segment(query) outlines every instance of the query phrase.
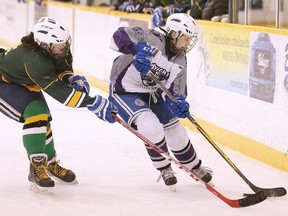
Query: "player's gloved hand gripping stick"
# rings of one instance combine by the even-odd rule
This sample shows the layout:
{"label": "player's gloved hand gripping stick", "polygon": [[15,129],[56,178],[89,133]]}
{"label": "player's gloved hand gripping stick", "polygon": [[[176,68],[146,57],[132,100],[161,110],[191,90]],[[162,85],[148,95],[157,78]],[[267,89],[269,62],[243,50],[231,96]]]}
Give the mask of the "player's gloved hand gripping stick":
{"label": "player's gloved hand gripping stick", "polygon": [[113,103],[108,100],[104,98],[100,95],[97,95],[96,94],[94,103],[90,105],[87,105],[88,110],[89,110],[95,114],[100,119],[104,121],[106,121],[110,123],[114,123],[115,121],[115,120],[112,115],[118,113],[118,109],[117,108]]}
{"label": "player's gloved hand gripping stick", "polygon": [[68,78],[68,80],[70,84],[76,91],[80,91],[85,92],[88,94],[90,93],[90,86],[88,82],[84,76],[77,75],[73,75]]}
{"label": "player's gloved hand gripping stick", "polygon": [[173,114],[179,118],[185,118],[190,114],[189,107],[190,107],[189,104],[182,95],[175,93],[177,94],[174,94],[175,101],[172,101],[168,96],[166,99],[166,105],[167,103],[169,107]]}

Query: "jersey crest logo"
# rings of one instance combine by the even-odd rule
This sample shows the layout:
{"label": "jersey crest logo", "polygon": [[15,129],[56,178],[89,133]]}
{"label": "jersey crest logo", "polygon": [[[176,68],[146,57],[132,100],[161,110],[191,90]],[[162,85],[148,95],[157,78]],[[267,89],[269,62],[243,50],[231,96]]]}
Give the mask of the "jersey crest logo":
{"label": "jersey crest logo", "polygon": [[143,36],[144,34],[144,32],[142,28],[138,27],[133,27],[132,29],[135,34],[139,36],[139,35]]}
{"label": "jersey crest logo", "polygon": [[135,101],[135,105],[140,106],[141,107],[145,105],[145,103],[140,99],[136,99]]}
{"label": "jersey crest logo", "polygon": [[150,76],[146,75],[141,77],[143,85],[144,86],[148,87],[149,86],[155,86],[156,84],[157,83],[153,80],[152,79]]}
{"label": "jersey crest logo", "polygon": [[[150,70],[157,76],[160,81],[164,80],[168,80],[170,76],[170,70],[169,72],[164,69],[159,67],[157,64],[153,63],[151,66]],[[156,83],[150,76],[146,75],[141,77],[143,85],[146,86],[155,86],[156,84]]]}
{"label": "jersey crest logo", "polygon": [[165,69],[158,66],[157,64],[153,63],[151,66],[151,71],[154,72],[155,75],[157,75],[160,81],[163,80],[168,80],[168,79],[170,76],[170,71],[166,71]]}

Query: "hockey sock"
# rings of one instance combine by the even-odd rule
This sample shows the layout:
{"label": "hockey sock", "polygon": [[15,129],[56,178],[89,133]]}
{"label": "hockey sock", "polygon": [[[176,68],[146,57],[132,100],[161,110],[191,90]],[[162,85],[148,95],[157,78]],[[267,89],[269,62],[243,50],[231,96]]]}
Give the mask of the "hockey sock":
{"label": "hockey sock", "polygon": [[[153,164],[156,169],[161,170],[166,167],[168,167],[170,166],[170,162],[164,157],[160,154],[157,152],[152,148],[145,144],[146,149],[149,155],[151,160],[152,160]],[[164,137],[159,143],[155,143],[155,145],[162,149],[164,151],[168,154],[169,154],[165,139]]]}
{"label": "hockey sock", "polygon": [[22,136],[24,146],[26,149],[28,156],[32,155],[30,154],[44,153],[45,151],[46,136],[48,121],[48,108],[43,102],[36,100],[38,101],[34,101],[28,105],[25,109],[23,113],[24,122],[23,131],[23,138]]}
{"label": "hockey sock", "polygon": [[200,161],[194,148],[192,144],[189,139],[189,141],[188,144],[182,149],[177,151],[173,150],[171,150],[174,155],[179,162],[184,165],[188,168],[191,169],[198,166],[199,168],[200,164],[199,163]]}
{"label": "hockey sock", "polygon": [[48,121],[47,129],[46,138],[45,153],[46,153],[48,157],[48,161],[50,161],[55,155],[54,142],[52,132],[51,126],[49,122]]}

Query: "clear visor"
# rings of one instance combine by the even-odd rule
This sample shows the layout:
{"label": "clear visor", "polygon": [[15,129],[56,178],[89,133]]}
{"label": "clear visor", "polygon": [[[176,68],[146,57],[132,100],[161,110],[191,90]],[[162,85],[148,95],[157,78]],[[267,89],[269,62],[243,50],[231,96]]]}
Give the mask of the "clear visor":
{"label": "clear visor", "polygon": [[67,41],[63,43],[56,44],[52,44],[50,48],[50,54],[55,58],[60,58],[66,55],[69,51],[71,44],[71,37],[69,37]]}

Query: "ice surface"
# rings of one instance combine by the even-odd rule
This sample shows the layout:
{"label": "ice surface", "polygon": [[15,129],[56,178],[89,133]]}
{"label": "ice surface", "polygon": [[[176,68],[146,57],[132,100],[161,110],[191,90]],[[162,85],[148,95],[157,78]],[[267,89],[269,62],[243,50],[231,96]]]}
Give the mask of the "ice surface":
{"label": "ice surface", "polygon": [[[141,140],[117,123],[111,124],[102,121],[85,109],[71,109],[46,96],[53,116],[52,127],[58,157],[64,166],[73,170],[77,175],[79,185],[66,185],[57,181],[53,195],[41,195],[29,191],[29,183],[27,178],[29,163],[25,150],[22,144],[22,125],[11,120],[0,113],[0,129],[1,133],[0,140],[0,171],[1,175],[0,194],[0,216],[38,215],[63,216],[175,216],[255,216],[288,215],[287,205],[288,201],[288,196],[276,198],[269,198],[262,203],[251,207],[236,209],[231,208],[206,189],[203,185],[199,184],[174,165],[173,168],[178,178],[177,191],[173,192],[161,182],[156,183],[159,172],[154,169]],[[200,134],[189,132],[192,141],[204,165],[211,167],[214,172],[214,182],[216,189],[228,197],[235,199],[240,198],[244,192],[248,193],[252,191],[247,185]],[[288,188],[288,174],[220,145],[220,147],[252,183],[260,187],[273,187],[280,186]],[[94,88],[94,93],[106,94]]]}

